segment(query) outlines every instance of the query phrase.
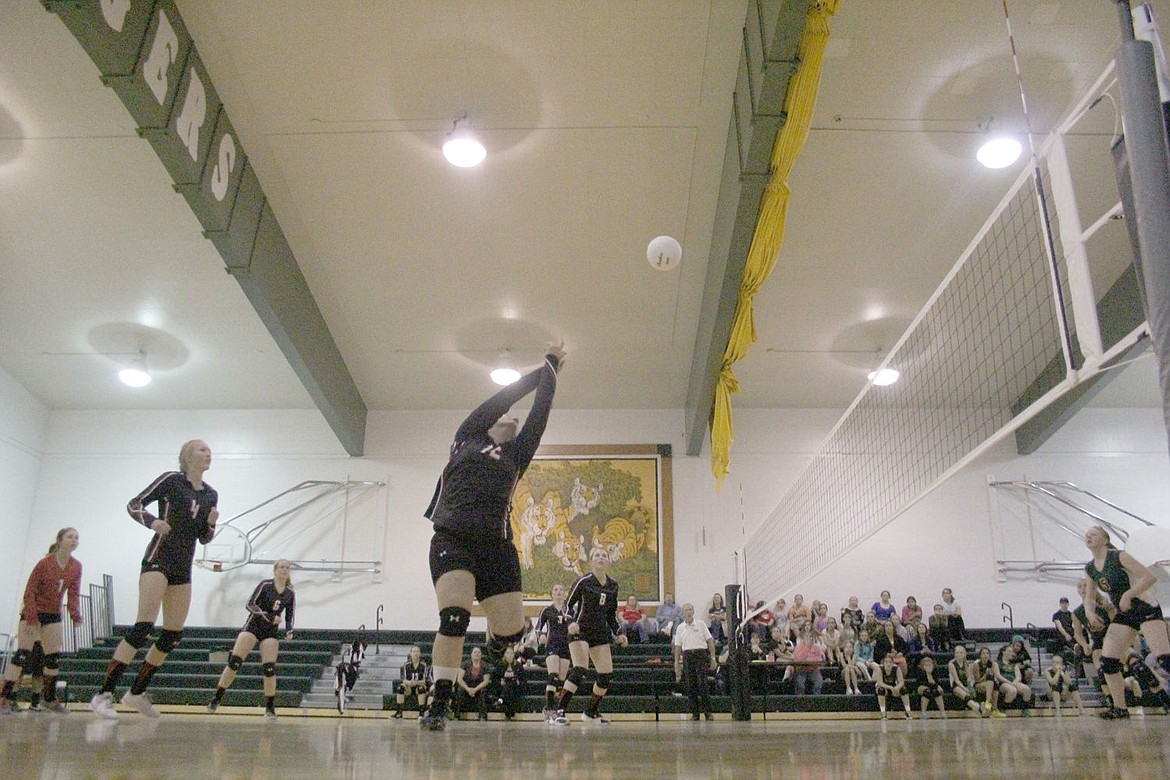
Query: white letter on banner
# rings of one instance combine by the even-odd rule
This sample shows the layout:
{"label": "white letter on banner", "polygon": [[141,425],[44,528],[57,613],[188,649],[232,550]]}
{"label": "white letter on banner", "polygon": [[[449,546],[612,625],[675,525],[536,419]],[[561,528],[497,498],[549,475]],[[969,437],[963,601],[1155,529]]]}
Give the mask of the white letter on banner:
{"label": "white letter on banner", "polygon": [[180,138],[188,150],[193,161],[198,161],[200,128],[205,120],[207,112],[205,89],[193,67],[189,69],[190,78],[186,96],[182,110],[176,121],[176,130]]}
{"label": "white letter on banner", "polygon": [[143,76],[161,106],[165,100],[168,92],[166,74],[169,67],[177,58],[178,38],[165,13],[160,9],[158,13],[158,23],[155,37],[152,43],[150,52],[143,67]]}
{"label": "white letter on banner", "polygon": [[101,10],[104,18],[111,28],[117,32],[121,32],[124,24],[126,16],[131,6],[130,0],[102,0],[101,5]]}
{"label": "white letter on banner", "polygon": [[211,190],[217,201],[223,201],[228,189],[231,173],[236,163],[237,157],[234,140],[230,134],[225,134],[221,139],[218,151],[218,160],[213,169],[211,181]]}

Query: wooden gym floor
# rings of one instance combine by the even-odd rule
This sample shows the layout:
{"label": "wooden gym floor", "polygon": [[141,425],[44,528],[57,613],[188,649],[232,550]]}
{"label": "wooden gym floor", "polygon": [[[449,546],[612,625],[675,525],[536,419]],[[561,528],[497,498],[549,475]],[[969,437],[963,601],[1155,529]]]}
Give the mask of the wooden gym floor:
{"label": "wooden gym floor", "polygon": [[687,778],[746,780],[757,778],[907,778],[960,778],[1034,780],[1041,778],[1153,778],[1170,776],[1170,718],[1151,715],[1119,723],[1072,715],[992,720],[964,717],[921,720],[770,718],[737,723],[722,716],[714,722],[619,720],[607,726],[585,725],[575,718],[568,727],[551,727],[538,720],[451,723],[444,732],[421,732],[414,720],[392,721],[385,713],[305,718],[298,709],[286,711],[275,721],[266,721],[255,709],[214,715],[165,712],[158,720],[124,713],[118,721],[103,720],[74,704],[74,711],[61,717],[29,712],[0,717],[0,778],[7,780],[71,780],[75,778],[150,780],[155,778],[269,780],[389,779],[590,780]]}

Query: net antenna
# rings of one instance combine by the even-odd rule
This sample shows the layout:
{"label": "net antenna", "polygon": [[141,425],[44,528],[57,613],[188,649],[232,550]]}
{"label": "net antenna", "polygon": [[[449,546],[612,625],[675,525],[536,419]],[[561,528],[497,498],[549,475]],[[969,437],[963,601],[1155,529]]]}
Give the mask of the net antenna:
{"label": "net antenna", "polygon": [[1058,261],[1040,158],[1035,144],[1033,129],[1008,7],[1007,0],[1001,0],[1010,49],[1025,123],[1025,133],[1032,165],[1034,190],[1041,217],[1041,226],[1044,239],[1044,246],[1051,269],[1056,307],[1056,315],[1060,323],[1061,344],[1068,373],[1081,367],[1073,347],[1064,296],[1061,272]]}

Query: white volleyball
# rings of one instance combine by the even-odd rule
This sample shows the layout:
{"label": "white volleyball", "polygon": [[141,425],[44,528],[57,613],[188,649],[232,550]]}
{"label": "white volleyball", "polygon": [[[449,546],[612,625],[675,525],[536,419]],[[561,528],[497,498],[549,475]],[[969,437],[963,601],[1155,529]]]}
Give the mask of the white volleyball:
{"label": "white volleyball", "polygon": [[655,268],[662,271],[668,271],[678,266],[681,261],[682,249],[678,241],[671,236],[661,235],[651,240],[647,248],[647,260]]}

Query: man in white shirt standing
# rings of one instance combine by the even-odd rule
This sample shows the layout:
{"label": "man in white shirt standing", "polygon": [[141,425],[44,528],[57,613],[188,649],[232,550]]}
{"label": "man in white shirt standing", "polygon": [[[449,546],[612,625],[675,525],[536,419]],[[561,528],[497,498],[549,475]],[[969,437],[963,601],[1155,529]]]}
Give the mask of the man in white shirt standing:
{"label": "man in white shirt standing", "polygon": [[694,604],[683,604],[683,621],[676,629],[673,644],[674,666],[676,682],[684,680],[689,695],[693,720],[700,720],[700,710],[707,720],[713,720],[707,677],[708,670],[713,672],[716,668],[716,654],[715,645],[707,626],[700,621],[694,621]]}

